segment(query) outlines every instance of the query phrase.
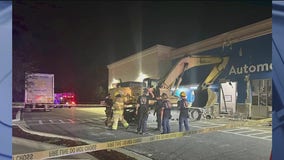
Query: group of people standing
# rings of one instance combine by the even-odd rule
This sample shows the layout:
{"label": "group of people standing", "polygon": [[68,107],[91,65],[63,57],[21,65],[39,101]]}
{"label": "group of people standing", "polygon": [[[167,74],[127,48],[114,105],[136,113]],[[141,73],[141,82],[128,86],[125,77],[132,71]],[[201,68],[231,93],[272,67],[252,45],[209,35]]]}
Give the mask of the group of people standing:
{"label": "group of people standing", "polygon": [[[161,131],[161,134],[165,134],[170,133],[171,129],[170,128],[170,124],[172,104],[170,103],[168,95],[165,92],[161,95],[157,95],[157,97],[152,97],[153,94],[149,94],[148,89],[144,89],[143,94],[138,97],[135,113],[137,117],[138,122],[137,127],[137,134],[145,134],[147,131],[147,122],[149,114],[149,101],[154,98],[156,100],[155,104],[155,108],[154,115],[156,115],[157,121],[157,130]],[[113,102],[109,95],[109,93],[105,101],[107,106],[105,111],[107,116],[105,123],[108,127],[112,128],[112,130],[117,130],[118,122],[121,121],[126,130],[129,126],[129,125],[123,116],[124,108],[123,99],[120,94],[115,95]],[[180,92],[180,99],[177,103],[180,111],[179,118],[179,131],[182,132],[184,127],[186,131],[189,131],[189,114],[188,110],[189,106],[187,101],[185,92]]]}
{"label": "group of people standing", "polygon": [[[169,122],[171,118],[171,104],[169,100],[168,99],[168,95],[164,93],[163,92],[162,96],[157,96],[157,102],[156,100],[154,115],[156,115],[157,121],[157,130],[160,130],[160,132],[162,127],[162,134],[169,133],[170,133],[170,127]],[[186,131],[189,131],[189,109],[188,111],[189,106],[188,102],[186,98],[186,94],[185,92],[181,92],[180,95],[180,99],[177,103],[179,111],[180,109],[179,120],[179,131],[182,132],[184,127]]]}

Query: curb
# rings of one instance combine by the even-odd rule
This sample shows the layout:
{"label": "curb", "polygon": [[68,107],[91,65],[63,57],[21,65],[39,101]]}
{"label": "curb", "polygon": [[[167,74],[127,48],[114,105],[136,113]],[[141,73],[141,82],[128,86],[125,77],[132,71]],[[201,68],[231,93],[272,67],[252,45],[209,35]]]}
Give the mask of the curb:
{"label": "curb", "polygon": [[253,120],[248,120],[247,123],[248,121],[248,125],[261,125],[268,124],[272,124],[272,118],[265,118],[267,119]]}
{"label": "curb", "polygon": [[267,119],[255,120],[259,123],[261,123],[272,122],[272,118],[265,118]]}
{"label": "curb", "polygon": [[[15,124],[13,125],[17,125],[19,128],[28,133],[37,135],[42,136],[50,137],[59,138],[67,139],[77,141],[81,141],[90,144],[94,144],[99,142],[78,138],[64,136],[48,133],[39,132],[30,130],[25,126],[28,126],[24,123],[21,124]],[[145,156],[141,155],[129,150],[121,148],[113,148],[115,149],[110,149],[119,152],[128,156],[134,158],[138,160],[153,160]]]}
{"label": "curb", "polygon": [[21,110],[17,111],[15,119],[12,119],[12,122],[19,122],[21,119],[21,111],[19,111]]}
{"label": "curb", "polygon": [[[44,149],[42,150],[48,150],[56,148],[64,148],[65,146],[56,145],[47,143],[40,142],[17,137],[13,137],[12,140],[13,143],[18,144],[19,144],[30,147],[30,148],[34,148],[38,150]],[[69,157],[73,159],[73,158],[78,159],[82,159],[80,158],[87,159],[91,159],[98,160],[98,159],[87,153],[82,153],[80,154],[67,156]],[[65,155],[64,157],[66,157]]]}

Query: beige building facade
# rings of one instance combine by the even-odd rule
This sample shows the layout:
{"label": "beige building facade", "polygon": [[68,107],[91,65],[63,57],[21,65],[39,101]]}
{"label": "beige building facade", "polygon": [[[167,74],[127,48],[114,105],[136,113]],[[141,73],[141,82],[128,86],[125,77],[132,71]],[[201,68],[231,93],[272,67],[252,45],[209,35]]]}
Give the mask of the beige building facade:
{"label": "beige building facade", "polygon": [[152,47],[135,54],[124,59],[118,61],[109,65],[108,66],[108,74],[109,78],[108,80],[109,84],[108,87],[109,89],[115,87],[115,85],[121,81],[124,82],[142,82],[144,78],[151,78],[158,79],[165,74],[170,69],[171,65],[171,61],[170,54],[173,49],[174,48],[166,46],[160,45],[156,45]]}

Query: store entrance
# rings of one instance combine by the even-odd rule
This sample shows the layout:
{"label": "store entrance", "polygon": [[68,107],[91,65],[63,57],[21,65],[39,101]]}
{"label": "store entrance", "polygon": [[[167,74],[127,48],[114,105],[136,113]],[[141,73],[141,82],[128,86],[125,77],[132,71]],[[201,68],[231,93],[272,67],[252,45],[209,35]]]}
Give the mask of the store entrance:
{"label": "store entrance", "polygon": [[232,114],[236,112],[236,103],[237,95],[236,97],[237,89],[237,82],[224,82],[226,83],[221,83],[220,92],[220,113],[227,113],[225,112]]}

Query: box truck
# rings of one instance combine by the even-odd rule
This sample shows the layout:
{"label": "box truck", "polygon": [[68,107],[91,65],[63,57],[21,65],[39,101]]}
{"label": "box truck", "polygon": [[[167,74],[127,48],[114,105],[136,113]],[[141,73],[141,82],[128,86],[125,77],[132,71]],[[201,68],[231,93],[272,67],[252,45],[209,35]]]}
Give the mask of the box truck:
{"label": "box truck", "polygon": [[54,106],[54,74],[53,74],[33,73],[31,74],[27,74],[25,86],[25,111],[42,110],[47,111],[51,111],[51,110]]}

